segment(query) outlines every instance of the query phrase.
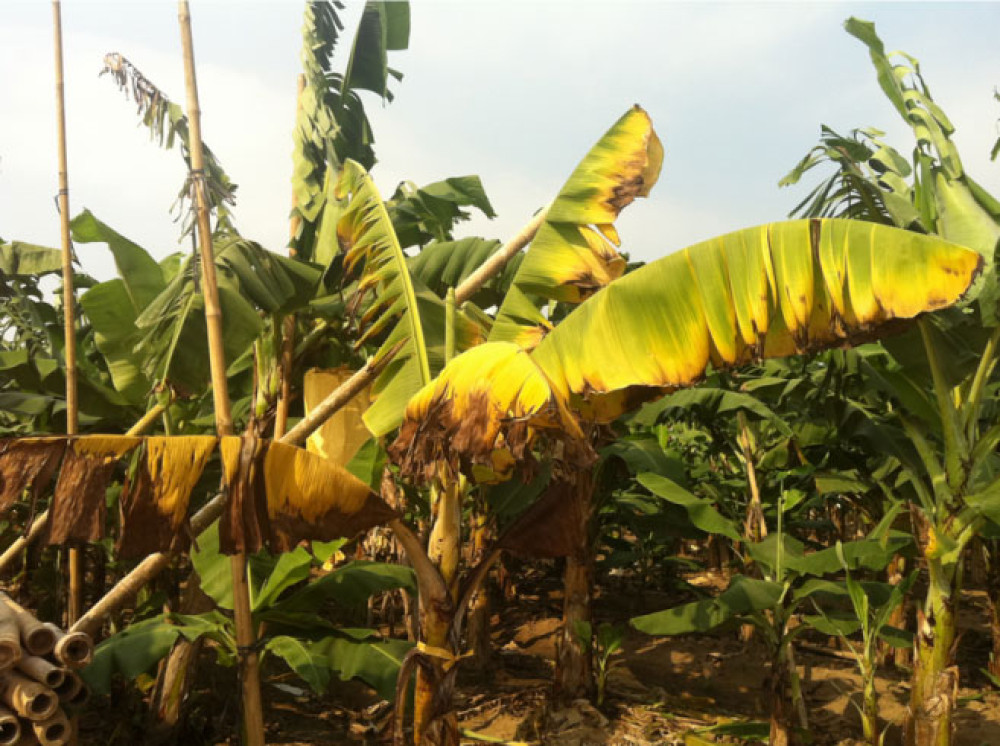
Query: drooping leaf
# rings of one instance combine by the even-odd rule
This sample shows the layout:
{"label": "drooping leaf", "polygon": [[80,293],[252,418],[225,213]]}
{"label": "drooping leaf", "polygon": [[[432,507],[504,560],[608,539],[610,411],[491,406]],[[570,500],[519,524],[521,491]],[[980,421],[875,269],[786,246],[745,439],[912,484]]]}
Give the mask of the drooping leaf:
{"label": "drooping leaf", "polygon": [[215,436],[151,436],[144,439],[144,449],[138,463],[135,478],[129,480],[121,498],[122,523],[117,549],[118,556],[127,558],[143,557],[154,552],[165,552],[170,549],[178,535],[183,533],[191,494],[217,444]]}
{"label": "drooping leaf", "polygon": [[95,649],[92,662],[79,673],[89,687],[97,694],[110,694],[113,675],[119,672],[128,682],[148,671],[167,654],[180,634],[179,627],[166,623],[161,615],[154,618],[131,624],[125,629],[101,642]]}
{"label": "drooping leaf", "polygon": [[569,314],[535,349],[531,356],[553,381],[586,399],[598,419],[613,419],[635,399],[693,384],[703,376],[707,366],[739,365],[758,358],[780,357],[868,339],[892,321],[950,305],[962,296],[983,264],[977,253],[936,238],[876,224],[839,220],[804,220],[771,224],[722,236],[652,262],[610,285]]}
{"label": "drooping leaf", "polygon": [[577,303],[622,275],[626,263],[616,250],[619,240],[613,224],[621,211],[637,197],[647,196],[658,179],[663,157],[663,149],[647,114],[636,105],[604,135],[579,164],[557,196],[530,246],[499,311],[489,341],[511,341],[530,350],[551,325],[541,312],[541,305],[553,300]]}
{"label": "drooping leaf", "polygon": [[250,436],[222,438],[220,446],[225,477],[230,493],[229,512],[222,527],[223,551],[233,553],[237,551],[256,552],[266,544],[276,551],[288,551],[305,539],[324,541],[350,536],[393,519],[398,515],[367,486],[342,467],[306,450],[278,442],[266,443]]}
{"label": "drooping leaf", "polygon": [[407,475],[427,480],[434,479],[439,461],[451,463],[457,474],[461,463],[479,464],[500,479],[508,478],[516,462],[530,456],[530,448],[538,431],[546,428],[568,439],[583,439],[582,431],[568,410],[565,391],[553,386],[524,350],[512,343],[495,342],[472,348],[449,363],[437,378],[418,392],[407,404],[403,426],[389,452]]}
{"label": "drooping leaf", "polygon": [[[415,391],[429,382],[431,377],[429,361],[415,288],[409,273],[405,256],[396,237],[381,197],[370,177],[360,165],[349,160],[344,166],[338,186],[338,196],[350,198],[337,227],[338,238],[345,251],[344,263],[346,271],[361,269],[361,278],[355,304],[359,305],[364,295],[373,291],[375,299],[361,320],[363,331],[359,343],[380,333],[398,320],[398,328],[405,345],[375,383],[374,390],[378,398],[365,415],[365,423],[374,434],[381,436],[398,425],[403,405]],[[379,354],[397,341],[390,335]]]}
{"label": "drooping leaf", "polygon": [[377,638],[371,630],[341,629],[311,646],[316,654],[324,657],[331,668],[337,671],[341,680],[358,679],[368,684],[385,700],[392,701],[395,697],[396,681],[403,657],[415,644],[405,640]]}

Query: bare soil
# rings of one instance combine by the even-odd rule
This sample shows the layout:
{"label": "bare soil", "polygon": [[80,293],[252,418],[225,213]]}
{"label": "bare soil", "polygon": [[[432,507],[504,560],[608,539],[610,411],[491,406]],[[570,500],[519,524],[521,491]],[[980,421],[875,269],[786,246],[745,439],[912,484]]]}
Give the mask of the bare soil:
{"label": "bare soil", "polygon": [[[608,677],[607,698],[601,709],[583,700],[561,710],[553,708],[550,696],[552,666],[561,612],[560,585],[555,574],[537,574],[522,582],[515,601],[493,617],[495,655],[487,671],[462,670],[455,698],[462,729],[480,736],[463,738],[463,743],[508,742],[563,746],[673,744],[688,746],[716,743],[740,744],[757,742],[705,731],[713,726],[767,721],[764,697],[766,659],[759,643],[740,641],[738,631],[678,638],[653,638],[627,628],[628,618],[685,600],[679,593],[642,593],[636,588],[605,589],[595,601],[596,620],[618,623],[627,629],[623,650],[616,656]],[[336,681],[325,697],[314,697],[291,673],[270,678],[265,685],[269,745],[286,746],[357,743],[380,744],[391,742],[391,708],[360,683]],[[808,710],[811,742],[817,746],[851,746],[862,743],[859,717],[853,704],[862,684],[854,666],[832,640],[812,638],[795,649]],[[989,638],[984,593],[969,592],[963,601],[959,658],[963,674],[955,746],[1000,746],[1000,695],[979,672],[989,659]],[[189,725],[179,743],[236,744],[234,700],[219,695],[236,691],[231,670],[206,665],[208,677],[200,675]],[[877,684],[882,719],[891,724],[885,746],[898,744],[909,691],[907,671],[881,670]],[[84,743],[152,743],[108,738],[109,712],[98,708],[84,713],[80,725]],[[686,579],[700,586],[724,586],[724,577],[705,573]],[[120,723],[117,732],[127,739]]]}

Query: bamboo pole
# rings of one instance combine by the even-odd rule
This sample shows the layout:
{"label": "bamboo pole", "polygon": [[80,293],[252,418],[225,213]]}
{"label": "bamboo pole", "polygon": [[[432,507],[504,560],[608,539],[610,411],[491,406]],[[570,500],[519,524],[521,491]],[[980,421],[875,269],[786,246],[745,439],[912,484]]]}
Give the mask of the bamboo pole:
{"label": "bamboo pole", "polygon": [[20,660],[17,665],[18,670],[32,679],[52,689],[56,690],[63,685],[66,679],[65,671],[42,657],[30,656]]}
{"label": "bamboo pole", "polygon": [[[179,21],[184,61],[190,141],[191,177],[196,211],[201,260],[202,288],[207,329],[216,431],[221,438],[233,434],[222,332],[222,318],[217,287],[208,200],[205,181],[200,120],[201,114],[197,87],[190,12],[187,0],[179,0]],[[250,604],[246,557],[243,553],[231,556],[234,612],[237,642],[239,677],[242,693],[244,736],[247,746],[264,746],[263,704],[261,699],[259,662]]]}
{"label": "bamboo pole", "polygon": [[[0,573],[4,572],[11,563],[20,556],[24,549],[40,536],[47,528],[50,515],[48,509],[35,518],[26,535],[17,538],[0,556]],[[128,436],[137,436],[146,431],[166,409],[166,405],[162,403],[157,403],[138,421],[124,434]]]}
{"label": "bamboo pole", "polygon": [[[148,556],[123,578],[102,598],[90,608],[70,630],[96,634],[105,619],[132,599],[138,591],[167,567],[173,555],[169,553],[159,552]],[[309,416],[305,418],[278,441],[290,445],[300,445],[329,418],[372,382],[400,349],[402,345],[397,345],[379,358],[370,362],[324,399]],[[190,520],[191,534],[197,537],[221,516],[227,502],[226,494],[219,494],[194,514]]]}
{"label": "bamboo pole", "polygon": [[[66,370],[66,431],[69,436],[78,433],[78,412],[75,319],[75,308],[69,216],[69,204],[63,60],[60,0],[52,0],[53,11],[58,145],[58,177],[59,187],[58,198],[61,233],[64,326],[64,355]],[[82,557],[78,547],[70,547],[68,554],[69,592],[67,613],[69,624],[74,623],[82,613]]]}
{"label": "bamboo pole", "polygon": [[519,233],[512,238],[505,244],[474,272],[467,277],[455,290],[455,302],[459,306],[465,302],[489,280],[495,275],[500,272],[509,260],[531,242],[537,232],[547,217],[551,204],[537,213],[528,224],[523,227]]}

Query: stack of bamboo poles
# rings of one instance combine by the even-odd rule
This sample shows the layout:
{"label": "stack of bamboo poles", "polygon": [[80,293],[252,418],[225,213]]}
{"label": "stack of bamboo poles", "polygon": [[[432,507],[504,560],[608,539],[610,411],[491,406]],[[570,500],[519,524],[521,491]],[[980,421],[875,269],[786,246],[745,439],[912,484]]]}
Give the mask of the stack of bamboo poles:
{"label": "stack of bamboo poles", "polygon": [[76,671],[90,662],[93,655],[93,642],[89,635],[79,632],[66,632],[51,623],[44,623],[0,592],[0,746],[12,746],[16,744],[40,744],[44,746],[63,746],[73,739],[74,727],[63,708],[64,704],[79,705],[86,701],[89,692]]}

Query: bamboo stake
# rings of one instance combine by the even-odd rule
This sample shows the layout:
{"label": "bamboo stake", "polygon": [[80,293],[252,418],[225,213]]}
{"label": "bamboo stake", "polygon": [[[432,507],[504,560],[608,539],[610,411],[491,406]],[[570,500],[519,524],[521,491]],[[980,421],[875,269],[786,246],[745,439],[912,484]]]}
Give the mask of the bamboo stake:
{"label": "bamboo stake", "polygon": [[474,272],[465,279],[455,290],[455,302],[459,306],[465,302],[489,280],[495,275],[500,272],[509,260],[531,242],[537,232],[547,217],[551,204],[537,213],[527,225],[516,235],[505,244]]}
{"label": "bamboo stake", "polygon": [[[66,397],[67,435],[75,435],[78,431],[78,410],[75,329],[75,303],[72,266],[72,252],[70,236],[68,177],[64,90],[64,72],[62,46],[61,7],[59,0],[53,0],[52,6],[53,12],[56,83],[56,100],[58,143],[58,175],[59,189],[58,198],[61,232],[64,326],[64,356],[66,368]],[[71,547],[68,554],[69,576],[68,620],[71,625],[82,614],[82,558],[78,547]]]}
{"label": "bamboo stake", "polygon": [[86,687],[78,674],[70,670],[65,670],[63,681],[59,685],[52,687],[61,702],[74,702],[82,691],[86,690]]}
{"label": "bamboo stake", "polygon": [[[47,510],[36,517],[29,529],[27,535],[19,537],[0,555],[0,573],[6,570],[9,565],[20,556],[24,549],[40,536],[47,528],[49,517],[49,511]],[[124,434],[128,436],[136,436],[146,431],[166,409],[166,405],[162,403],[157,403],[138,421]]]}
{"label": "bamboo stake", "polygon": [[[128,602],[169,564],[173,554],[160,552],[149,555],[84,614],[70,630],[96,634],[105,619]],[[305,418],[278,441],[290,445],[300,445],[317,429],[377,377],[382,370],[402,348],[399,344],[377,359],[370,362],[324,399],[309,416]],[[226,494],[219,494],[194,514],[190,520],[191,534],[197,537],[221,516],[227,502]]]}
{"label": "bamboo stake", "polygon": [[4,604],[0,604],[0,670],[9,669],[19,662],[22,656],[19,626],[15,615],[11,609]]}
{"label": "bamboo stake", "polygon": [[[187,0],[179,0],[179,17],[183,51],[190,139],[191,174],[196,210],[201,259],[202,287],[207,329],[216,431],[221,438],[233,434],[222,332],[222,319],[216,279],[209,209],[205,183],[200,118],[201,114],[198,96],[189,5]],[[246,557],[243,553],[231,556],[234,611],[239,662],[239,678],[242,690],[243,716],[245,743],[249,746],[264,746],[264,728],[258,653],[255,648],[256,635],[251,614]]]}

